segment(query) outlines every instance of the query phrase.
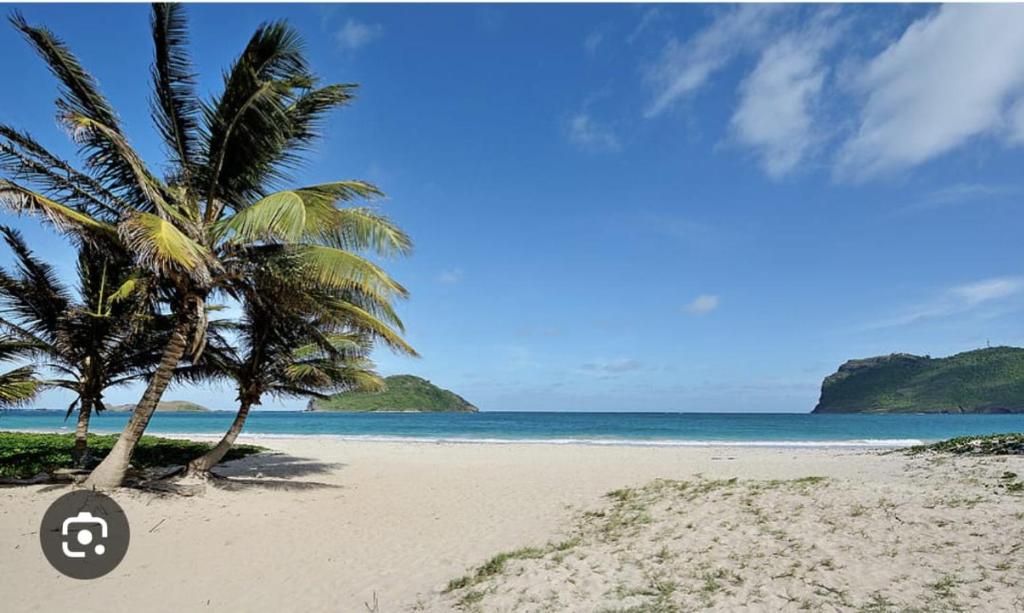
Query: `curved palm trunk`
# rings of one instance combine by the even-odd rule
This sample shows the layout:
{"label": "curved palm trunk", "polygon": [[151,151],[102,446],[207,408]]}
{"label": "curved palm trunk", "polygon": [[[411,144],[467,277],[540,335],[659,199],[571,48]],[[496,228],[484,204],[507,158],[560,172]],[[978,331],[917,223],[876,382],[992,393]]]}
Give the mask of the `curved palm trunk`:
{"label": "curved palm trunk", "polygon": [[163,393],[171,381],[175,369],[185,353],[188,333],[192,326],[190,317],[181,317],[172,332],[164,351],[160,362],[149,382],[143,396],[118,439],[107,455],[85,481],[85,487],[95,489],[111,489],[121,485],[128,468],[132,453],[148,424]]}
{"label": "curved palm trunk", "polygon": [[88,402],[84,402],[80,408],[75,433],[75,441],[73,451],[73,459],[76,466],[81,467],[86,464],[88,457],[88,447],[87,436],[90,419],[92,411],[92,404]]}
{"label": "curved palm trunk", "polygon": [[250,399],[242,399],[238,412],[232,424],[221,440],[209,451],[202,456],[191,461],[187,468],[187,474],[197,476],[205,476],[217,464],[223,459],[234,443],[243,428],[252,403]]}

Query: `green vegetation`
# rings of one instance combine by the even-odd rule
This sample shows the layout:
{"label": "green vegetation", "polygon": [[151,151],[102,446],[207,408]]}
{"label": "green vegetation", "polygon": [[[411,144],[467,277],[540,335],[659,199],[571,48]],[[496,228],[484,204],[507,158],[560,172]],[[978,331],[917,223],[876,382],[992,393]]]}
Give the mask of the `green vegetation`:
{"label": "green vegetation", "polygon": [[[74,454],[75,437],[70,434],[47,434],[8,432],[0,432],[0,477],[28,478],[41,473],[48,473],[55,470],[75,467]],[[191,459],[208,451],[211,447],[208,443],[143,436],[140,440],[131,464],[136,468],[145,468],[184,465]],[[89,450],[95,459],[104,458],[117,439],[117,435],[99,435],[89,434],[88,439]],[[226,457],[229,461],[264,451],[261,447],[249,445],[239,445],[232,448]]]}
{"label": "green vegetation", "polygon": [[315,399],[310,401],[308,410],[319,411],[336,411],[359,412],[392,411],[451,412],[476,412],[477,408],[458,395],[448,390],[437,387],[427,380],[411,375],[395,375],[384,379],[386,390],[379,392],[343,392],[326,399]]}
{"label": "green vegetation", "polygon": [[[172,400],[170,401],[161,401],[157,404],[156,411],[161,412],[207,412],[211,410],[203,405],[187,401]],[[130,411],[134,409],[136,405],[132,404],[111,405],[110,410],[115,411]]]}
{"label": "green vegetation", "polygon": [[975,435],[954,438],[930,444],[913,446],[906,449],[906,453],[917,454],[929,452],[962,455],[1024,455],[1024,433],[1008,433],[979,436]]}
{"label": "green vegetation", "polygon": [[849,361],[824,380],[819,403],[814,409],[814,413],[840,413],[857,412],[880,413],[915,412],[958,413],[981,413],[1024,412],[1024,348],[995,347],[961,353],[945,358],[934,358],[900,354]]}
{"label": "green vegetation", "polygon": [[550,543],[544,547],[525,547],[513,551],[500,553],[494,556],[471,574],[450,580],[445,589],[446,593],[470,587],[502,573],[506,570],[508,561],[538,559],[554,553],[561,553],[576,547],[580,542],[578,538],[556,543]]}

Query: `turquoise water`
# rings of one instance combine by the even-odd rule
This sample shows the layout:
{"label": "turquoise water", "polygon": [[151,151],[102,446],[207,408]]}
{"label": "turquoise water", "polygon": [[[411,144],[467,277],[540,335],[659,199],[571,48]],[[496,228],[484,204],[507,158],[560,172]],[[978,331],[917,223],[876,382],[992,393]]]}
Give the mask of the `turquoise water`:
{"label": "turquoise water", "polygon": [[[838,415],[782,414],[515,412],[419,414],[360,414],[308,413],[289,411],[261,411],[251,414],[244,433],[259,436],[326,435],[355,439],[415,440],[473,442],[533,442],[680,446],[718,444],[801,446],[898,446],[965,435],[1024,431],[1024,415]],[[166,413],[154,415],[148,433],[221,435],[229,426],[234,413],[217,411],[208,413]],[[0,430],[72,431],[74,420],[64,421],[64,412],[35,410],[0,411]],[[93,432],[120,432],[129,414],[107,412],[93,418]]]}

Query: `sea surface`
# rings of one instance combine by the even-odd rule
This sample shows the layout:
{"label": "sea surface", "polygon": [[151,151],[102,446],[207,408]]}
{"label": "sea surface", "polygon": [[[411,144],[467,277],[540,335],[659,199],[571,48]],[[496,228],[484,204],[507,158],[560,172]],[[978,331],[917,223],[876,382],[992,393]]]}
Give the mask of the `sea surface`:
{"label": "sea surface", "polygon": [[[257,411],[249,415],[244,434],[260,437],[317,435],[359,440],[408,440],[462,442],[509,442],[578,443],[600,445],[689,446],[731,445],[756,446],[896,447],[971,434],[1024,432],[1024,415],[945,415],[939,414],[849,415],[734,413],[612,413],[561,412],[403,413],[356,414],[285,411]],[[233,412],[217,411],[205,413],[157,413],[146,432],[153,434],[202,435],[221,435],[232,422]],[[0,410],[0,430],[73,432],[74,418],[64,421],[64,411],[29,410]],[[128,412],[105,412],[93,418],[90,430],[101,433],[119,432],[127,421]]]}

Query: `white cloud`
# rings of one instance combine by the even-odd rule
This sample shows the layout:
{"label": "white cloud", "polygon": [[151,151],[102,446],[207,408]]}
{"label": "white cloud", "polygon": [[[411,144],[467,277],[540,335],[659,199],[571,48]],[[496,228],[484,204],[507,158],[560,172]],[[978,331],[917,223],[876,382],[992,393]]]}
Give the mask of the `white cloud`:
{"label": "white cloud", "polygon": [[932,190],[925,198],[922,205],[914,208],[929,208],[942,205],[946,205],[985,199],[999,199],[1011,195],[1019,193],[1018,189],[1004,185],[995,185],[979,183],[970,183],[960,182]]}
{"label": "white cloud", "polygon": [[670,40],[657,63],[648,70],[647,80],[655,86],[654,100],[646,110],[645,116],[654,117],[662,113],[678,101],[703,86],[713,74],[725,67],[728,62],[750,45],[761,39],[778,7],[759,4],[746,4],[735,8],[719,12],[709,26],[683,44],[676,37]]}
{"label": "white cloud", "polygon": [[869,329],[885,328],[912,324],[928,320],[964,314],[984,305],[1011,297],[1024,291],[1024,277],[996,277],[960,285],[949,288],[931,302],[915,307],[898,316],[868,326]]}
{"label": "white cloud", "polygon": [[588,55],[594,55],[599,47],[605,39],[605,33],[600,29],[596,29],[588,34],[584,39],[583,44],[584,49]]}
{"label": "white cloud", "polygon": [[1024,140],[1024,117],[1020,97],[1024,88],[1024,8],[1009,4],[972,5],[946,5],[911,24],[899,39],[868,63],[857,85],[866,97],[856,132],[840,151],[837,164],[837,175],[842,178],[862,179],[912,167],[948,152],[979,135],[997,134],[1011,141]]}
{"label": "white cloud", "polygon": [[1017,293],[1024,289],[1024,281],[1020,278],[994,278],[951,288],[951,293],[963,301],[965,305],[970,307],[994,300],[1004,298]]}
{"label": "white cloud", "polygon": [[693,315],[700,316],[707,314],[715,310],[719,306],[720,300],[717,295],[702,294],[698,296],[690,303],[683,308],[686,312]]}
{"label": "white cloud", "polygon": [[731,120],[731,126],[737,142],[754,148],[766,173],[773,178],[779,178],[793,171],[819,139],[814,123],[814,109],[819,102],[829,69],[823,62],[823,53],[836,41],[836,31],[831,25],[815,23],[806,30],[787,34],[764,50],[756,66],[740,85],[740,103]]}
{"label": "white cloud", "polygon": [[663,15],[662,10],[656,7],[644,11],[639,20],[636,26],[626,39],[627,44],[633,44],[640,36],[644,31]]}
{"label": "white cloud", "polygon": [[443,270],[438,277],[438,282],[447,285],[453,285],[462,281],[463,273],[461,269]]}
{"label": "white cloud", "polygon": [[1008,113],[1008,119],[1010,130],[1010,142],[1014,144],[1024,144],[1024,95],[1012,106]]}
{"label": "white cloud", "polygon": [[616,135],[608,128],[598,123],[586,112],[581,112],[568,119],[568,139],[574,144],[585,151],[598,152],[616,151],[620,149],[620,144]]}
{"label": "white cloud", "polygon": [[335,35],[336,40],[341,47],[348,51],[355,51],[368,44],[382,35],[383,31],[382,25],[360,22],[349,17]]}
{"label": "white cloud", "polygon": [[601,373],[605,375],[616,375],[627,372],[640,370],[644,368],[644,364],[637,360],[624,358],[615,360],[594,362],[584,364],[580,367],[586,371]]}

